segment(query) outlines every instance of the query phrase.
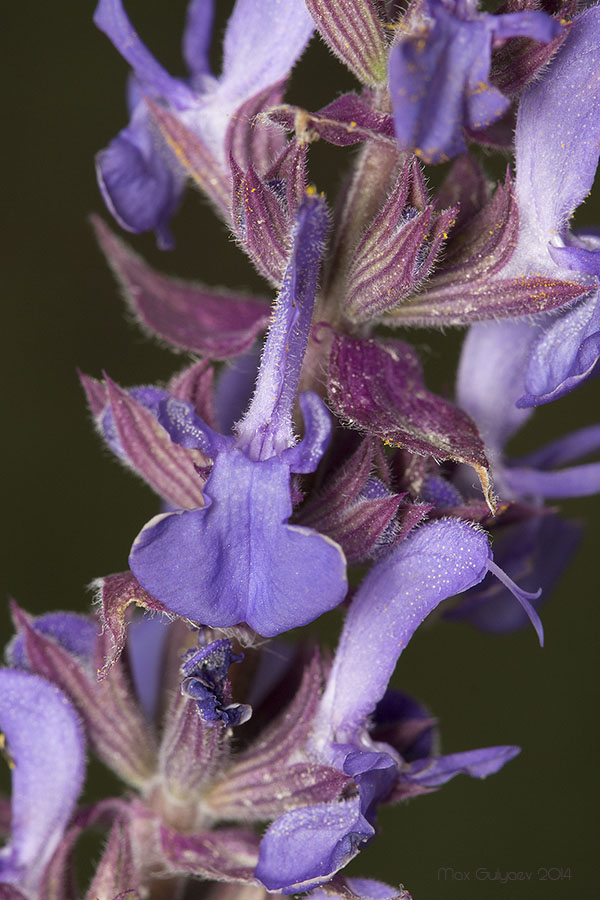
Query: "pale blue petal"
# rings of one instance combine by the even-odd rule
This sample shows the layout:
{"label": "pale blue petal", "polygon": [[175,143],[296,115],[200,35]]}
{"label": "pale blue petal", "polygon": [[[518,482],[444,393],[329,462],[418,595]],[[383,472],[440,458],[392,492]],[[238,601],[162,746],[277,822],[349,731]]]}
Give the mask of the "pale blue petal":
{"label": "pale blue petal", "polygon": [[551,402],[570,392],[591,375],[600,357],[600,301],[597,290],[588,300],[565,312],[552,323],[545,333],[539,337],[533,346],[525,377],[525,391],[517,402],[520,408],[531,407]]}
{"label": "pale blue petal", "polygon": [[0,728],[6,737],[7,749],[14,764],[12,771],[12,814],[10,843],[0,851],[0,880],[21,887],[27,892],[34,892],[72,814],[83,783],[85,767],[85,748],[83,732],[75,711],[65,696],[56,686],[37,676],[23,671],[0,669]]}
{"label": "pale blue petal", "polygon": [[183,55],[188,69],[193,76],[210,74],[211,70],[210,63],[210,51],[215,10],[215,0],[191,0],[187,8],[186,21],[183,38]]}
{"label": "pale blue petal", "polygon": [[545,72],[526,89],[520,101],[516,132],[516,193],[521,220],[517,259],[528,262],[531,270],[554,271],[555,266],[548,252],[548,243],[562,244],[561,236],[566,232],[570,216],[588,194],[594,179],[600,151],[600,7],[594,6],[576,17],[564,43]]}
{"label": "pale blue petal", "polygon": [[528,410],[517,409],[515,403],[524,390],[526,368],[532,345],[542,331],[528,320],[483,323],[471,326],[464,341],[459,362],[456,387],[456,398],[459,404],[475,421],[491,456],[502,451],[506,442],[525,422],[532,413]]}
{"label": "pale blue petal", "polygon": [[207,505],[203,509],[191,510],[155,517],[141,532],[132,548],[130,566],[140,583],[171,611],[205,625],[225,628],[245,621],[260,634],[270,637],[311,621],[340,603],[346,592],[345,559],[340,547],[334,542],[310,529],[285,524],[292,512],[289,468],[276,457],[260,462],[249,460],[239,449],[218,454],[206,486]]}
{"label": "pale blue petal", "polygon": [[145,89],[177,106],[185,107],[192,101],[193,95],[183,82],[169,75],[148,50],[142,42],[127,16],[120,0],[99,0],[94,16],[94,24],[107,35],[116,48],[133,69],[139,81]]}
{"label": "pale blue petal", "polygon": [[322,884],[343,867],[358,853],[361,844],[373,836],[374,830],[361,813],[359,799],[356,797],[346,801],[301,808],[289,812],[275,820],[267,830],[260,845],[259,862],[254,875],[271,891],[280,891],[286,894],[300,892]]}
{"label": "pale blue petal", "polygon": [[366,721],[385,692],[399,656],[422,621],[442,600],[466,590],[481,581],[487,573],[490,551],[486,534],[459,520],[442,519],[419,528],[374,566],[363,581],[349,609],[321,705],[319,728],[338,739],[352,740],[363,731]]}

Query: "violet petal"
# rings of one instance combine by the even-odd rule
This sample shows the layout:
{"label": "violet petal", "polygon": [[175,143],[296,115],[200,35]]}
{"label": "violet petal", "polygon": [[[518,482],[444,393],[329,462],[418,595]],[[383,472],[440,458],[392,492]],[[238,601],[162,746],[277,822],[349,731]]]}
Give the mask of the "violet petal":
{"label": "violet petal", "polygon": [[589,496],[600,493],[600,462],[597,462],[553,471],[541,471],[533,469],[517,467],[508,467],[503,473],[503,481],[507,487],[515,496],[526,497],[540,497],[550,499]]}
{"label": "violet petal", "polygon": [[10,842],[3,850],[0,862],[0,881],[11,883],[23,888],[27,894],[34,892],[72,814],[83,784],[85,768],[85,743],[82,729],[75,711],[62,691],[44,679],[26,672],[6,669],[0,671],[0,727],[6,738],[11,759],[15,763],[12,772],[12,813]]}
{"label": "violet petal", "polygon": [[94,16],[94,24],[107,35],[113,44],[133,69],[139,81],[154,94],[162,97],[178,105],[187,105],[193,96],[190,90],[178,79],[172,78],[156,60],[141,41],[127,16],[120,0],[99,0]]}
{"label": "violet petal", "polygon": [[[285,79],[304,49],[313,31],[313,23],[302,0],[279,0],[275,6],[271,0],[237,0],[227,25],[223,45],[223,70],[215,89],[204,95],[198,108],[190,114],[189,123],[198,133],[221,166],[226,163],[226,136],[231,119],[245,102]],[[261,53],[255,52],[260,45]]]}
{"label": "violet petal", "polygon": [[185,27],[183,37],[183,55],[187,68],[194,76],[211,74],[210,59],[210,51],[215,11],[215,0],[190,0],[187,9]]}
{"label": "violet petal", "polygon": [[427,0],[419,17],[415,16],[392,49],[389,64],[390,86],[397,139],[404,150],[412,150],[427,163],[437,163],[445,161],[466,151],[463,130],[480,131],[497,121],[508,109],[510,102],[489,80],[490,73],[492,40],[525,35],[537,40],[550,41],[560,32],[560,24],[544,14],[527,12],[496,16],[477,14],[475,5],[446,4],[438,0]]}
{"label": "violet petal", "polygon": [[[428,17],[411,31],[403,34],[391,50],[389,66],[390,86],[397,139],[402,149],[415,151],[426,163],[440,163],[467,151],[462,130],[466,124],[482,128],[499,118],[508,109],[509,101],[487,82],[491,63],[491,28],[480,19],[462,20],[441,2],[430,0],[425,7]],[[476,108],[469,108],[467,97],[478,83],[483,85]]]}
{"label": "violet petal", "polygon": [[280,891],[285,894],[303,891],[322,884],[343,867],[360,851],[360,845],[374,835],[374,830],[361,813],[359,797],[340,802],[320,804],[293,810],[276,819],[267,830],[261,842],[259,860],[254,875],[270,891]]}
{"label": "violet petal", "polygon": [[[214,501],[204,508],[156,517],[141,532],[132,548],[130,564],[135,575],[169,610],[199,623],[216,627],[227,627],[245,621],[261,635],[270,636],[309,622],[340,603],[346,593],[345,560],[338,545],[309,529],[284,524],[292,512],[289,490],[289,468],[276,457],[258,462],[251,461],[239,449],[218,455],[211,472],[207,497]],[[234,495],[230,489],[232,483],[237,486]]]}
{"label": "violet petal", "polygon": [[517,405],[522,409],[551,402],[567,394],[590,376],[600,356],[600,295],[596,290],[587,301],[564,312],[534,344],[526,373],[525,392],[518,400]]}
{"label": "violet petal", "polygon": [[600,425],[591,425],[562,436],[515,461],[521,466],[526,466],[531,468],[546,469],[570,463],[600,450]]}
{"label": "violet petal", "polygon": [[[279,82],[287,76],[294,63],[303,51],[313,31],[314,26],[302,0],[280,0],[274,5],[272,0],[237,0],[228,22],[223,45],[224,58],[222,80],[224,94],[240,102]],[[257,45],[261,47],[261,53],[256,52]]]}
{"label": "violet petal", "polygon": [[196,413],[191,403],[171,397],[167,397],[160,403],[158,411],[158,420],[169,436],[172,442],[188,450],[197,450],[211,458],[215,458],[219,453],[224,452],[233,445],[233,439],[229,436],[224,436],[207,425]]}
{"label": "violet petal", "polygon": [[159,707],[160,694],[162,686],[163,665],[169,622],[166,616],[146,614],[133,620],[128,629],[127,647],[132,679],[142,709],[150,720],[155,720]]}
{"label": "violet petal", "polygon": [[418,759],[401,768],[398,778],[397,791],[401,795],[406,784],[415,784],[427,790],[435,790],[459,774],[465,774],[472,777],[483,778],[498,771],[509,761],[519,754],[520,748],[513,746],[497,746],[462,752],[425,759]]}
{"label": "violet petal", "polygon": [[131,123],[116,136],[106,148],[96,155],[96,170],[99,187],[107,207],[121,227],[131,232],[140,233],[150,230],[156,231],[158,243],[162,249],[171,249],[174,243],[170,230],[169,221],[179,206],[184,182],[181,173],[166,163],[165,158],[168,154],[160,134],[150,127],[148,113],[143,102],[135,112]]}
{"label": "violet petal", "polygon": [[508,440],[531,416],[531,410],[516,409],[515,403],[523,391],[526,364],[531,351],[531,346],[540,332],[530,321],[507,321],[482,324],[471,327],[463,344],[458,370],[456,393],[458,403],[477,423],[481,434],[491,452],[500,452]]}
{"label": "violet petal", "polygon": [[255,394],[244,418],[237,427],[237,445],[257,459],[264,459],[293,445],[292,414],[302,364],[308,340],[320,262],[328,224],[327,210],[324,200],[315,194],[307,194],[299,208],[293,234],[293,248],[280,292],[276,301],[275,316],[268,334],[261,361]]}
{"label": "violet petal", "polygon": [[299,402],[304,422],[305,434],[299,443],[294,446],[283,451],[281,458],[290,466],[290,470],[295,473],[309,473],[315,471],[329,444],[332,431],[332,422],[331,417],[324,403],[316,393],[307,391],[299,395]]}
{"label": "violet petal", "polygon": [[540,266],[542,272],[555,268],[549,254],[549,245],[564,233],[571,214],[587,195],[592,185],[597,167],[600,143],[600,127],[597,110],[600,99],[600,70],[597,60],[597,50],[600,33],[600,8],[593,6],[575,17],[566,39],[546,72],[526,89],[520,101],[516,132],[516,191],[521,220],[521,228],[518,255],[532,267]]}
{"label": "violet petal", "polygon": [[485,578],[490,551],[486,534],[459,520],[442,519],[422,526],[374,566],[363,581],[349,609],[321,705],[320,724],[314,733],[317,744],[328,734],[339,740],[352,740],[363,730],[368,717],[384,695],[398,658],[422,620],[444,599],[467,589]]}

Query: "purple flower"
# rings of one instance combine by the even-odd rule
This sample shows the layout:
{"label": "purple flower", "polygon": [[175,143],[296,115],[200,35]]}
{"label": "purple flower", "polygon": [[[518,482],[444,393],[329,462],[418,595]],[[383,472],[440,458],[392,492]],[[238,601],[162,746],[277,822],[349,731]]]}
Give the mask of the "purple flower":
{"label": "purple flower", "polygon": [[9,842],[0,852],[0,885],[9,884],[22,891],[29,897],[36,897],[46,868],[59,844],[73,812],[83,783],[85,768],[85,743],[80,722],[69,700],[55,685],[36,675],[17,670],[3,669],[0,673],[0,728],[6,743],[3,748],[9,759],[12,772],[11,833]]}
{"label": "purple flower", "polygon": [[249,101],[273,91],[286,77],[312,34],[313,24],[302,0],[279,0],[275,9],[271,0],[237,0],[224,37],[222,74],[217,77],[210,73],[209,56],[214,8],[214,0],[190,0],[183,40],[184,58],[190,74],[187,80],[174,78],[167,73],[142,43],[127,17],[120,0],[100,0],[93,19],[131,66],[135,77],[129,92],[130,123],[96,159],[99,183],[108,208],[123,227],[137,233],[155,229],[159,245],[169,248],[173,243],[168,223],[179,203],[184,183],[181,169],[153,123],[145,97],[165,105],[174,112],[179,121],[201,141],[207,158],[204,163],[217,166],[216,179],[222,181],[218,196],[227,198],[228,173],[226,169],[228,160],[227,134],[233,116]]}
{"label": "purple flower", "polygon": [[[157,873],[255,884],[254,871],[258,858],[259,837],[246,823],[270,821],[290,809],[339,797],[353,786],[350,777],[332,766],[307,758],[305,750],[319,702],[324,672],[317,654],[304,666],[302,654],[279,652],[273,645],[254,650],[256,666],[240,666],[235,675],[238,689],[242,680],[258,713],[233,740],[233,726],[248,722],[250,706],[229,703],[228,667],[243,656],[233,652],[231,639],[215,639],[209,629],[199,631],[200,648],[185,652],[193,636],[181,622],[166,623],[165,618],[132,623],[126,652],[139,694],[138,698],[118,659],[104,680],[98,682],[89,670],[92,659],[82,657],[81,636],[94,622],[69,613],[54,613],[32,620],[15,607],[14,614],[19,633],[8,651],[34,673],[11,671],[10,676],[61,693],[37,674],[42,671],[52,675],[76,705],[95,753],[136,791],[124,799],[98,803],[79,817],[66,836],[52,874],[59,884],[65,880],[70,849],[85,827],[118,815],[92,885],[97,891],[102,879],[118,871],[118,890],[147,888]],[[142,759],[143,777],[130,778],[122,761],[132,752]],[[164,712],[145,720],[139,709],[140,701]],[[102,635],[97,637],[96,661],[108,647]],[[56,717],[64,738],[69,738],[62,717]],[[6,721],[0,700],[0,725]],[[11,751],[15,745],[7,725]],[[237,636],[249,638],[241,628]]]}
{"label": "purple flower", "polygon": [[308,528],[286,524],[292,512],[290,473],[314,472],[330,438],[331,422],[324,405],[316,395],[308,392],[299,397],[307,434],[297,445],[293,434],[292,415],[300,372],[309,334],[319,262],[327,226],[326,206],[320,197],[307,195],[298,215],[292,252],[263,354],[254,396],[244,417],[235,428],[236,436],[225,436],[213,430],[195,414],[192,405],[172,398],[160,404],[159,421],[178,445],[199,450],[214,460],[205,488],[204,508],[181,510],[154,518],[141,532],[131,550],[130,567],[141,585],[170,611],[206,625],[224,628],[244,622],[266,637],[309,622],[341,602],[346,592],[345,558],[338,544]]}
{"label": "purple flower", "polygon": [[600,144],[600,72],[598,50],[600,38],[600,10],[596,5],[577,16],[563,45],[542,77],[525,90],[519,106],[516,133],[516,192],[520,221],[518,244],[509,265],[511,272],[544,274],[567,281],[574,279],[588,283],[590,292],[587,298],[560,313],[538,318],[527,334],[529,339],[528,355],[523,368],[524,382],[520,396],[515,397],[520,407],[530,407],[558,399],[590,376],[600,355],[600,306],[598,302],[598,275],[600,271],[599,237],[589,234],[575,234],[569,230],[569,218],[590,191],[597,167]]}
{"label": "purple flower", "polygon": [[463,345],[458,373],[456,392],[459,404],[476,422],[490,458],[496,488],[504,500],[525,500],[537,503],[541,500],[590,495],[600,492],[600,461],[576,465],[566,465],[600,450],[600,425],[594,425],[566,435],[520,459],[506,459],[504,448],[508,441],[529,418],[533,412],[532,408],[519,409],[515,404],[523,388],[524,372],[529,356],[533,327],[529,321],[480,324],[471,329]]}
{"label": "purple flower", "polygon": [[510,101],[490,81],[492,44],[514,37],[527,37],[547,43],[560,34],[561,26],[544,13],[535,11],[497,15],[479,14],[476,0],[424,0],[416,12],[407,14],[408,28],[399,29],[397,41],[390,52],[389,76],[396,135],[402,149],[411,150],[426,163],[440,163],[467,151],[464,132],[476,134],[498,120],[509,109]]}
{"label": "purple flower", "polygon": [[359,789],[358,795],[342,800],[292,810],[274,821],[263,838],[256,875],[268,889],[292,893],[324,883],[356,854],[362,844],[374,835],[373,819],[377,804],[387,798],[402,781],[404,794],[413,781],[419,788],[433,789],[462,771],[480,778],[496,771],[519,751],[514,747],[496,747],[439,757],[418,757],[408,765],[390,745],[373,742],[369,733],[370,717],[385,694],[398,658],[423,619],[444,599],[472,587],[484,578],[490,566],[490,551],[485,533],[459,520],[441,520],[420,528],[373,567],[362,583],[350,607],[314,725],[309,750],[320,763],[334,766],[353,778]]}

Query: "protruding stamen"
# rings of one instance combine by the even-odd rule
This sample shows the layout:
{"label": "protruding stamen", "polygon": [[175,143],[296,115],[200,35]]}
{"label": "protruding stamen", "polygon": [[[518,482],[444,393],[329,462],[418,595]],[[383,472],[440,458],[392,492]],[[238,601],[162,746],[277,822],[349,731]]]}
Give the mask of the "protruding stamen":
{"label": "protruding stamen", "polygon": [[222,722],[227,726],[239,725],[249,720],[252,714],[252,707],[246,704],[228,703],[226,698],[228,670],[231,664],[241,662],[245,656],[233,652],[232,643],[229,639],[222,639],[195,650],[191,650],[184,656],[180,672],[184,676],[181,685],[181,693],[196,701],[201,719],[209,726]]}
{"label": "protruding stamen", "polygon": [[533,606],[529,601],[538,599],[542,593],[541,588],[535,593],[525,591],[516,584],[493,560],[489,559],[486,564],[488,569],[515,597],[518,601],[531,622],[535,630],[539,640],[540,646],[544,647],[544,632],[541,620],[537,612]]}

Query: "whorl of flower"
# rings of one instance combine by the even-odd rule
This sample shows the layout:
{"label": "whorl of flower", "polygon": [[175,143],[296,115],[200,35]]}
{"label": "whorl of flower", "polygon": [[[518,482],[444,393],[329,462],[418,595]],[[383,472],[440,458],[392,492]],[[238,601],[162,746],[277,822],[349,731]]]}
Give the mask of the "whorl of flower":
{"label": "whorl of flower", "polygon": [[[164,878],[185,875],[243,883],[263,883],[267,889],[293,893],[319,885],[334,890],[336,874],[373,834],[377,805],[435,790],[460,772],[480,778],[497,771],[518,752],[518,748],[498,746],[439,757],[434,749],[433,720],[413,699],[385,690],[396,660],[423,618],[445,598],[484,577],[489,553],[485,535],[464,523],[447,521],[426,526],[375,567],[353,601],[329,676],[318,655],[274,645],[234,652],[232,639],[217,638],[214,631],[201,628],[194,648],[194,634],[162,617],[132,621],[126,647],[130,681],[119,659],[102,682],[95,679],[94,664],[107,649],[106,637],[96,635],[92,647],[88,638],[98,627],[91,618],[55,612],[33,620],[14,606],[17,633],[6,653],[15,671],[6,670],[8,679],[33,685],[43,698],[44,691],[67,696],[78,712],[92,751],[132,787],[136,794],[108,805],[103,801],[79,813],[63,839],[64,814],[45,858],[54,884],[65,876],[74,844],[86,828],[101,820],[113,825],[107,847],[85,900],[112,870],[115,890],[144,889],[158,869]],[[142,739],[156,748],[133,779],[123,763]],[[63,810],[67,793],[74,804],[81,782],[70,780],[68,792],[59,782],[53,797]],[[25,725],[20,719],[8,738],[17,749]],[[261,840],[250,826],[265,821],[272,823]],[[420,598],[407,615],[406,596]],[[385,629],[376,630],[382,612]],[[433,564],[420,569],[419,560]],[[237,695],[250,702],[234,702]],[[69,767],[75,756],[66,754]]]}

